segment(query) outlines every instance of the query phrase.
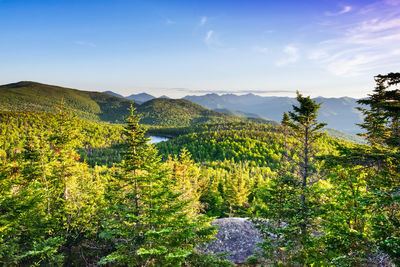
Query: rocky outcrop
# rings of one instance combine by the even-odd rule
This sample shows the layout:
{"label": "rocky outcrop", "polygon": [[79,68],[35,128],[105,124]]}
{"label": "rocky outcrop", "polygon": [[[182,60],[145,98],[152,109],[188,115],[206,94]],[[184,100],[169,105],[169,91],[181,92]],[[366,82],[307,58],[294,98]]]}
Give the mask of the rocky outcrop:
{"label": "rocky outcrop", "polygon": [[212,224],[218,226],[218,234],[215,236],[216,240],[210,243],[206,247],[199,249],[202,251],[208,253],[210,252],[215,254],[220,253],[229,252],[228,260],[237,263],[243,263],[249,256],[253,255],[253,253],[257,248],[256,244],[262,241],[260,234],[249,219],[243,218],[224,218],[222,219],[216,219]]}

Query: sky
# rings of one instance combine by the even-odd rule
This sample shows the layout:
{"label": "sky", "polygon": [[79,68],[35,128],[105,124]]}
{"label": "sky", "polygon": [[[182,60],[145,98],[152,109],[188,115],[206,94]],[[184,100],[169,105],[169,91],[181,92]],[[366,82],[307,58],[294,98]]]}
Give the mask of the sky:
{"label": "sky", "polygon": [[93,91],[111,90],[123,95],[145,92],[158,96],[182,97],[186,95],[199,95],[207,93],[226,93],[293,96],[297,90],[306,95],[332,97],[364,97],[374,89],[374,75],[400,71],[400,0],[351,0],[347,1],[321,0],[217,0],[158,0],[0,0],[0,85],[25,80]]}

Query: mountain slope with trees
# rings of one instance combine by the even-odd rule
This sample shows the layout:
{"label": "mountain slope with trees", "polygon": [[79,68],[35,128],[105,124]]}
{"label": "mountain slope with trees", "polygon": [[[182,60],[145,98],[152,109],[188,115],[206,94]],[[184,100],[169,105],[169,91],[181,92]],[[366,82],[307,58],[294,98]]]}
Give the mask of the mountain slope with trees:
{"label": "mountain slope with trees", "polygon": [[170,99],[161,98],[148,101],[138,107],[138,113],[141,114],[142,118],[141,122],[144,124],[166,126],[187,126],[201,123],[212,122],[229,122],[240,121],[241,119],[232,115],[221,113],[204,108],[187,100],[177,99]]}
{"label": "mountain slope with trees", "polygon": [[[311,98],[298,94],[297,103],[284,114],[280,126],[275,126],[241,121],[191,125],[183,127],[146,127],[138,122],[140,118],[132,105],[124,128],[118,124],[102,124],[76,118],[61,105],[54,112],[34,111],[5,111],[0,113],[0,263],[6,266],[92,266],[96,265],[169,266],[233,266],[231,263],[216,255],[203,254],[195,249],[211,239],[216,229],[209,224],[213,218],[238,217],[251,218],[265,241],[260,244],[260,252],[246,261],[256,266],[394,266],[400,264],[400,194],[400,136],[400,72],[375,76],[376,87],[372,94],[358,103],[365,106],[359,109],[365,117],[361,126],[368,144],[361,145],[337,140],[320,132],[325,125],[317,120],[321,105]],[[80,154],[79,149],[107,146],[111,143],[120,145],[119,158],[111,156],[112,162],[93,161],[91,165],[84,159],[98,157],[94,153]],[[169,141],[160,143],[156,146],[149,144],[147,134],[158,133],[172,137]],[[172,103],[184,106],[180,109],[186,112],[187,101]],[[171,104],[155,101],[161,110]],[[199,107],[192,117],[204,115]],[[152,112],[158,112],[153,108],[147,108]]]}
{"label": "mountain slope with trees", "polygon": [[112,96],[104,93],[84,91],[56,86],[27,81],[4,85],[0,86],[0,111],[41,111],[54,112],[54,106],[59,105],[62,100],[65,107],[69,109],[76,115],[87,120],[97,121],[116,122],[123,123],[128,114],[128,109],[133,102],[125,99]]}
{"label": "mountain slope with trees", "polygon": [[177,100],[164,98],[151,100],[139,105],[130,100],[113,96],[107,93],[94,92],[84,91],[33,82],[19,82],[0,86],[0,111],[38,111],[55,112],[54,107],[63,102],[64,107],[69,109],[73,114],[80,118],[91,121],[98,121],[116,123],[123,123],[129,114],[128,110],[131,105],[137,108],[137,111],[141,116],[143,124],[163,126],[186,126],[206,122],[216,122],[237,121],[242,120],[235,116],[217,112],[202,107],[187,100]]}

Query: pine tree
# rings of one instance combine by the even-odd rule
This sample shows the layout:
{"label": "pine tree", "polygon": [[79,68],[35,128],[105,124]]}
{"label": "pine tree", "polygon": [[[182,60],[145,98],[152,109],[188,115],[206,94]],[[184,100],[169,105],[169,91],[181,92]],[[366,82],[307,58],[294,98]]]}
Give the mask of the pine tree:
{"label": "pine tree", "polygon": [[369,142],[370,146],[365,148],[354,150],[349,154],[345,155],[348,160],[368,167],[369,174],[367,177],[368,196],[365,200],[372,214],[372,219],[373,235],[379,248],[390,256],[396,264],[400,264],[400,220],[400,147],[400,89],[392,87],[400,84],[400,73],[390,73],[386,75],[379,75],[375,77],[376,87],[373,93],[366,99],[360,100],[359,103],[370,107],[360,109],[364,115],[364,122],[360,126],[367,131],[365,134]]}
{"label": "pine tree", "polygon": [[22,150],[15,154],[15,158],[3,165],[5,172],[1,172],[2,194],[0,201],[0,209],[5,212],[0,215],[1,230],[1,237],[8,241],[0,249],[0,262],[5,264],[32,265],[62,265],[66,263],[80,265],[87,260],[80,255],[87,254],[84,245],[88,243],[87,239],[96,231],[99,198],[102,194],[102,185],[89,171],[86,164],[77,162],[78,156],[75,151],[76,138],[74,126],[75,122],[64,109],[60,109],[59,113],[54,117],[54,121],[49,122],[51,131],[43,131],[33,128],[26,136]]}
{"label": "pine tree", "polygon": [[[320,176],[316,167],[316,142],[322,134],[317,132],[327,124],[317,122],[318,111],[321,105],[316,103],[309,97],[304,97],[297,91],[297,100],[300,106],[293,106],[293,111],[283,114],[282,127],[286,137],[289,134],[294,143],[289,145],[285,136],[284,150],[280,169],[276,175],[272,176],[269,184],[260,190],[256,211],[258,217],[269,219],[268,224],[261,220],[256,221],[267,240],[264,244],[264,252],[273,259],[281,258],[288,264],[304,264],[311,261],[317,262],[319,257],[316,241],[313,232],[317,231],[315,222],[318,212],[318,208],[315,199],[315,193],[313,185],[317,182]],[[276,234],[276,238],[271,238],[269,233]],[[290,155],[299,155],[296,158]]]}
{"label": "pine tree", "polygon": [[210,239],[215,231],[210,225],[207,217],[192,213],[190,207],[190,199],[182,198],[183,192],[176,189],[175,185],[170,181],[167,171],[160,162],[160,158],[157,154],[157,150],[146,142],[144,129],[139,123],[139,118],[131,107],[131,115],[128,119],[126,129],[128,151],[126,152],[125,160],[122,165],[122,174],[113,181],[112,190],[116,193],[109,196],[110,202],[109,212],[104,231],[101,236],[113,241],[116,250],[101,260],[100,264],[112,263],[135,266],[179,266],[193,253],[196,246]]}
{"label": "pine tree", "polygon": [[[400,73],[390,73],[386,75],[375,76],[376,86],[373,92],[367,98],[359,100],[358,103],[368,107],[358,109],[364,114],[364,122],[359,125],[365,132],[361,134],[368,140],[368,145],[349,147],[339,146],[339,155],[326,157],[326,167],[331,170],[331,180],[340,185],[340,188],[335,189],[336,193],[342,195],[339,201],[333,198],[334,205],[331,210],[340,209],[345,205],[352,204],[350,211],[345,212],[327,213],[326,224],[327,237],[339,236],[341,242],[328,241],[332,248],[331,252],[336,251],[336,256],[347,264],[356,262],[364,264],[368,261],[371,254],[378,252],[383,252],[390,256],[395,264],[400,264],[400,204],[399,194],[400,190],[400,153],[399,149],[400,131],[399,123],[400,111],[400,90],[392,88],[400,83]],[[346,225],[337,221],[338,220],[347,221]]]}
{"label": "pine tree", "polygon": [[239,209],[243,207],[244,205],[248,204],[248,197],[250,193],[249,188],[250,186],[248,180],[249,180],[248,173],[244,173],[249,170],[247,168],[243,168],[242,164],[235,164],[232,159],[231,166],[231,170],[226,177],[225,182],[225,198],[227,203],[229,207],[229,217],[231,217],[235,214],[239,212]]}
{"label": "pine tree", "polygon": [[189,201],[190,213],[194,215],[199,213],[202,208],[203,208],[199,200],[206,186],[206,179],[201,175],[200,170],[200,166],[191,159],[191,155],[186,148],[185,148],[180,151],[179,158],[176,156],[173,158],[169,157],[166,163],[169,171],[169,179],[173,185],[174,191],[179,192],[183,192],[181,200]]}

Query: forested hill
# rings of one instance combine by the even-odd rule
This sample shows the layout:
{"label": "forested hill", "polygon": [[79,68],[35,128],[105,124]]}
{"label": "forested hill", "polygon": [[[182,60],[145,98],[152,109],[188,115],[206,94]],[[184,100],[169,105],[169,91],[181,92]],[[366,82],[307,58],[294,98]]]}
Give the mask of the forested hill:
{"label": "forested hill", "polygon": [[240,121],[241,119],[235,116],[214,111],[209,110],[187,100],[159,99],[155,99],[139,105],[130,100],[113,96],[107,93],[84,91],[56,86],[26,81],[15,83],[0,86],[0,111],[40,111],[53,112],[57,110],[53,106],[59,106],[63,99],[65,108],[67,108],[79,118],[91,121],[99,121],[115,123],[123,123],[128,115],[128,109],[132,103],[137,108],[137,112],[141,115],[143,124],[163,126],[187,126],[205,122],[229,122]]}
{"label": "forested hill", "polygon": [[15,83],[0,86],[0,111],[42,111],[53,112],[56,105],[59,106],[62,99],[66,107],[70,109],[72,113],[83,119],[94,121],[117,122],[123,122],[128,114],[128,109],[133,102],[122,98],[115,97],[105,93],[84,91],[56,86],[26,81]]}
{"label": "forested hill", "polygon": [[179,99],[170,99],[161,98],[148,101],[139,106],[137,110],[142,117],[141,123],[150,125],[171,126],[185,126],[194,125],[199,123],[212,122],[231,122],[240,121],[241,119],[235,116],[214,111],[204,108],[187,100]]}

